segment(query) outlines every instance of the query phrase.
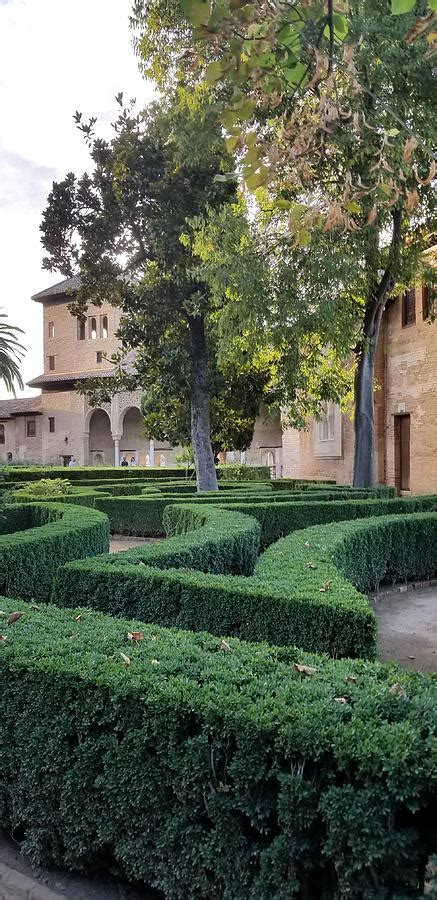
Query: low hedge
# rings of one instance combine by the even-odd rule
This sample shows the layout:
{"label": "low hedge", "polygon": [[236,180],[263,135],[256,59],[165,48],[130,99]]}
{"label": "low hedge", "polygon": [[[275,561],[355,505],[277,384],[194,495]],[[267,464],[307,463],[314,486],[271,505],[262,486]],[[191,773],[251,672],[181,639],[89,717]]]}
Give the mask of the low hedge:
{"label": "low hedge", "polygon": [[169,535],[194,527],[191,533],[174,536],[160,545],[145,546],[93,560],[82,560],[60,567],[54,584],[52,598],[60,606],[75,606],[78,596],[86,596],[89,607],[111,614],[133,616],[163,625],[235,635],[246,640],[267,641],[276,644],[298,643],[303,649],[326,652],[333,656],[374,657],[376,648],[376,619],[366,600],[337,572],[335,586],[325,595],[318,590],[332,574],[327,575],[324,568],[314,576],[312,570],[294,564],[296,549],[292,541],[281,548],[282,564],[265,574],[262,556],[257,563],[253,577],[248,577],[253,570],[259,539],[259,527],[254,519],[212,507],[195,505],[179,505],[166,508],[165,521]]}
{"label": "low hedge", "polygon": [[[80,466],[69,467],[51,466],[46,468],[41,467],[6,466],[2,468],[8,480],[13,481],[20,481],[39,480],[43,478],[67,478],[71,481],[82,480],[111,480],[132,478],[149,480],[172,479],[186,479],[186,467],[143,467],[139,466],[125,467],[110,466],[106,467]],[[258,480],[265,481],[270,479],[270,472],[268,467],[245,466],[248,475],[243,480]],[[220,468],[217,469],[218,478],[223,477]]]}
{"label": "low hedge", "polygon": [[410,498],[378,499],[351,499],[323,501],[305,500],[277,503],[257,503],[247,499],[223,503],[223,508],[241,512],[257,519],[261,526],[261,545],[265,548],[285,535],[297,530],[313,525],[373,516],[437,510],[437,495]]}
{"label": "low hedge", "polygon": [[26,492],[25,488],[15,492],[11,492],[8,500],[12,503],[20,503],[47,502],[66,503],[70,505],[77,505],[90,507],[94,507],[95,498],[99,498],[109,493],[103,487],[102,490],[92,489],[84,489],[73,487],[70,493],[64,495],[60,495],[55,498],[51,495],[41,496],[36,499],[32,494]]}
{"label": "low hedge", "polygon": [[[310,500],[305,493],[276,494],[266,499],[262,492],[258,495],[253,491],[249,494],[243,490],[222,497],[220,493],[194,496],[189,501],[201,505],[216,505],[257,518],[262,528],[261,542],[264,547],[292,531],[315,524],[373,515],[387,514],[391,511],[408,512],[417,510],[437,508],[437,497],[403,498],[385,500],[375,499],[370,492],[323,492],[312,494]],[[163,517],[167,505],[188,502],[185,495],[158,493],[151,495],[143,495],[139,497],[96,497],[94,506],[109,516],[111,532],[132,535],[158,536],[164,534]]]}
{"label": "low hedge", "polygon": [[46,599],[50,596],[53,580],[58,567],[66,561],[106,553],[109,548],[109,531],[107,517],[98,511],[76,507],[62,503],[46,503],[39,501],[35,503],[7,507],[4,515],[11,532],[0,534],[0,590],[4,593],[15,596]]}
{"label": "low hedge", "polygon": [[[85,608],[64,611],[52,606],[39,608],[7,599],[0,601],[6,616],[17,609],[22,617],[2,629],[0,711],[2,728],[0,825],[24,836],[23,848],[35,863],[85,869],[102,866],[117,870],[131,880],[142,881],[175,900],[189,898],[232,900],[375,898],[413,898],[422,895],[425,866],[436,845],[435,689],[429,677],[363,661],[335,660],[308,655],[292,647],[281,648],[171,630],[96,614]],[[128,640],[136,632],[142,639]]]}

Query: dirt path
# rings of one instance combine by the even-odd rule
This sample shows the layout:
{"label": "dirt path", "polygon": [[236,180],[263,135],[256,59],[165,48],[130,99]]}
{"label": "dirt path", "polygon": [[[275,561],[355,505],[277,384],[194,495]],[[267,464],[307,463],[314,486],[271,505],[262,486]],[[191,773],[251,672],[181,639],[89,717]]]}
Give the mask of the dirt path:
{"label": "dirt path", "polygon": [[110,540],[110,553],[115,553],[144,545],[145,544],[152,544],[161,542],[164,538],[159,538],[147,537],[149,538],[112,534]]}
{"label": "dirt path", "polygon": [[34,867],[20,853],[19,846],[0,830],[0,900],[161,900],[162,894],[146,891],[100,873],[94,877],[86,877],[63,870]]}
{"label": "dirt path", "polygon": [[437,672],[437,583],[421,587],[405,586],[398,587],[386,592],[382,592],[370,601],[378,619],[379,639],[379,658],[383,661],[394,661],[406,668],[427,672]]}

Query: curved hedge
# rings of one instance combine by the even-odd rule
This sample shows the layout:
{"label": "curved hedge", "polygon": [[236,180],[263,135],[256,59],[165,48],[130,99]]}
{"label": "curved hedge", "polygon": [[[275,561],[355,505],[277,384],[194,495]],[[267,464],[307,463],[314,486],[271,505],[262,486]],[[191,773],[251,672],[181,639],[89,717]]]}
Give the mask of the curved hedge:
{"label": "curved hedge", "polygon": [[137,621],[109,618],[79,607],[68,611],[1,600],[6,615],[18,609],[22,617],[5,627],[0,659],[1,784],[0,824],[10,831],[24,832],[24,848],[36,862],[77,868],[116,867],[129,879],[144,881],[174,900],[220,898],[224,900],[254,900],[366,898],[410,898],[422,896],[425,865],[436,844],[435,689],[429,677],[362,661],[336,661],[308,655],[293,647],[277,648],[144,625]]}
{"label": "curved hedge", "polygon": [[[303,493],[277,493],[267,498],[262,494],[251,491],[249,495],[245,490],[227,495],[197,495],[188,501],[201,505],[215,505],[256,518],[261,526],[261,542],[264,547],[294,530],[321,523],[396,512],[411,512],[416,510],[437,509],[437,496],[427,497],[385,499],[375,498],[372,491],[361,491],[323,492],[312,494],[310,499]],[[112,532],[135,535],[158,536],[164,534],[163,517],[167,505],[187,502],[187,497],[175,494],[158,493],[152,496],[148,494],[140,497],[97,497],[94,506],[108,515]]]}
{"label": "curved hedge", "polygon": [[98,511],[72,506],[62,503],[46,503],[40,501],[36,503],[17,505],[5,508],[6,526],[14,530],[0,535],[0,591],[13,596],[47,599],[50,595],[54,577],[59,566],[70,560],[93,556],[107,552],[109,548],[109,529],[107,517]]}
{"label": "curved hedge", "polygon": [[85,489],[72,487],[71,492],[67,494],[54,497],[53,495],[41,496],[36,497],[30,493],[26,493],[26,489],[20,489],[15,493],[10,493],[9,502],[14,504],[19,503],[47,502],[66,503],[70,505],[76,505],[94,507],[94,502],[97,497],[107,496],[109,494],[104,487],[100,490],[94,489]]}

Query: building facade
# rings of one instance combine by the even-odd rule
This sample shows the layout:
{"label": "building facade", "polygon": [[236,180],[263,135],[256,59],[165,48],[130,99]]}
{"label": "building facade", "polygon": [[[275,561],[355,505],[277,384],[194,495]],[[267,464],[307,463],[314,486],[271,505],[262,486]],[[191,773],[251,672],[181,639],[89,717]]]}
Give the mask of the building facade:
{"label": "building facade", "polygon": [[[375,415],[377,470],[377,481],[382,484],[394,485],[402,493],[423,494],[437,492],[437,324],[434,320],[434,294],[430,287],[422,286],[406,292],[389,303],[384,314],[377,352],[376,366]],[[335,478],[339,483],[351,484],[353,471],[354,433],[353,422],[333,404],[327,404],[324,417],[320,422],[312,421],[305,432],[285,430],[283,434],[283,475],[297,477]]]}
{"label": "building facade", "polygon": [[[73,456],[79,465],[119,465],[123,458],[134,465],[167,466],[174,464],[178,449],[144,434],[140,405],[141,391],[117,394],[109,404],[93,409],[74,386],[89,377],[110,375],[112,367],[107,360],[118,350],[117,333],[121,312],[105,302],[101,307],[89,307],[85,321],[79,321],[67,310],[79,281],[73,276],[33,296],[32,300],[41,304],[43,315],[43,373],[29,382],[29,386],[41,389],[41,395],[28,398],[0,401],[0,458],[1,462],[26,461],[48,464],[67,464]],[[247,463],[270,465],[273,472],[279,474],[281,465],[282,435],[279,417],[273,417],[263,409],[256,422],[252,444],[245,455]]]}

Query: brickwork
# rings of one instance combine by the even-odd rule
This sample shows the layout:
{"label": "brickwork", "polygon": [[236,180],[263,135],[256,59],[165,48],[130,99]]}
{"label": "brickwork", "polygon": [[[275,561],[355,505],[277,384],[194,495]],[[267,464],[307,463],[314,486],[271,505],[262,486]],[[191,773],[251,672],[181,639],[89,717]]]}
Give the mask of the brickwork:
{"label": "brickwork", "polygon": [[[43,304],[44,332],[44,365],[43,369],[45,374],[70,374],[95,370],[96,373],[109,367],[103,358],[101,363],[97,363],[97,351],[108,356],[117,351],[118,345],[115,335],[121,315],[120,311],[106,303],[99,307],[89,306],[84,329],[85,337],[81,340],[77,319],[68,311],[67,305],[72,299],[65,296],[61,299],[46,299]],[[107,337],[103,337],[103,319],[106,315],[108,322]],[[95,337],[90,325],[94,318],[96,326]],[[54,369],[49,367],[50,357],[54,357]]]}
{"label": "brickwork", "polygon": [[[404,414],[410,415],[411,438],[410,443],[410,493],[423,494],[437,491],[437,325],[423,314],[423,289],[419,286],[415,292],[415,323],[403,325],[402,298],[398,298],[387,307],[382,325],[375,366],[375,414],[377,482],[397,486],[396,475],[395,417]],[[307,431],[297,432],[288,429],[284,431],[283,444],[284,474],[296,477],[334,478],[340,483],[351,483],[353,470],[354,433],[352,420],[342,415],[341,432],[341,458],[317,458],[314,449],[314,422],[310,422]]]}

